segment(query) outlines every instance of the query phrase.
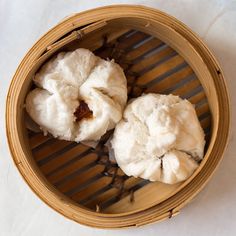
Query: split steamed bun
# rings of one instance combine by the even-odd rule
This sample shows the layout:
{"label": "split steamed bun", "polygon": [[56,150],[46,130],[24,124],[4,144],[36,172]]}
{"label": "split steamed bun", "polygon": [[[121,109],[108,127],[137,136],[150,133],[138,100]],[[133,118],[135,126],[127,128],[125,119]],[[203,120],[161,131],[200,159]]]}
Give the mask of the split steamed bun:
{"label": "split steamed bun", "polygon": [[177,96],[169,95],[147,94],[133,100],[126,108],[124,112],[123,118],[116,126],[111,143],[112,148],[117,162],[121,169],[129,176],[140,177],[153,181],[160,181],[164,183],[173,184],[184,180],[191,176],[198,166],[197,160],[201,160],[203,156],[205,142],[204,137],[204,133],[199,122],[194,108],[192,104],[186,100],[183,100]]}
{"label": "split steamed bun", "polygon": [[127,88],[126,79],[122,69],[119,65],[112,61],[106,61],[96,56],[90,51],[86,49],[78,49],[72,52],[64,52],[60,53],[55,57],[46,63],[35,76],[34,81],[38,87],[30,92],[26,99],[26,109],[32,119],[36,122],[45,133],[49,132],[56,138],[72,141],[97,141],[107,131],[114,128],[116,124],[122,117],[122,113],[127,100]]}

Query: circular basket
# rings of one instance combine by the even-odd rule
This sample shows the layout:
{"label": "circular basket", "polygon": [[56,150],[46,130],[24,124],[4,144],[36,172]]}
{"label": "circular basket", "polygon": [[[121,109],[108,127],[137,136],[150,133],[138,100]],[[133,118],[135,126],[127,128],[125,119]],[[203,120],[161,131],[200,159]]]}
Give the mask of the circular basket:
{"label": "circular basket", "polygon": [[[15,74],[8,93],[6,112],[6,126],[9,145],[15,164],[30,187],[44,202],[65,216],[78,222],[87,225],[102,228],[117,228],[137,226],[169,218],[178,213],[180,209],[198,193],[210,178],[221,158],[226,145],[229,131],[229,101],[225,84],[221,69],[208,49],[196,35],[184,25],[177,20],[157,10],[140,6],[116,5],[96,9],[77,14],[64,20],[43,36],[31,49],[22,61]],[[205,132],[206,141],[205,156],[198,169],[189,179],[179,184],[169,185],[157,182],[153,183],[149,181],[126,176],[115,164],[110,163],[107,150],[104,144],[109,136],[109,133],[104,136],[95,149],[90,148],[82,144],[58,140],[40,133],[30,131],[26,128],[24,103],[26,95],[32,87],[32,79],[35,73],[45,61],[60,51],[69,51],[77,48],[88,48],[101,58],[112,58],[123,67],[128,83],[129,98],[140,96],[144,92],[154,92],[166,94],[176,94],[191,101],[195,106],[198,117]]]}

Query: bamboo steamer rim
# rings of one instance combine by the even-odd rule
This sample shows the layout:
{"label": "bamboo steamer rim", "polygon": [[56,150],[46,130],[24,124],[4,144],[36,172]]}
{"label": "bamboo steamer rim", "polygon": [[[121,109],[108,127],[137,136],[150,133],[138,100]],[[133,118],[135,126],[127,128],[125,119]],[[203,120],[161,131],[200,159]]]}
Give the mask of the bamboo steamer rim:
{"label": "bamboo steamer rim", "polygon": [[[72,38],[77,37],[81,35],[85,35],[87,31],[89,32],[93,31],[98,28],[101,28],[102,26],[106,26],[106,23],[112,22],[114,23],[115,18],[111,18],[104,20],[103,20],[93,23],[90,25],[83,28],[81,32],[74,31],[67,37]],[[187,181],[182,182],[180,186],[173,191],[167,196],[163,197],[161,201],[163,201],[170,197],[178,192],[185,186],[196,176],[198,172],[200,172],[204,164],[207,160],[209,155],[208,156],[210,149],[209,147],[206,155],[204,159],[201,163],[201,164],[191,177],[186,180]],[[115,217],[127,215],[136,213],[140,211],[144,211],[150,207],[152,207],[155,205],[160,203],[160,201],[156,202],[158,203],[153,202],[150,204],[146,204],[145,207],[141,207],[138,209],[130,211],[120,213],[108,214],[109,217]],[[38,65],[38,61],[40,65],[47,57],[48,52],[42,55],[34,64]],[[53,44],[46,47],[48,50],[48,48],[53,51],[53,49],[58,48],[58,41],[54,43]],[[145,31],[146,23],[145,21],[144,28],[144,30],[141,26],[141,30]],[[65,39],[61,40],[59,40],[59,46],[61,45],[61,41],[64,41]],[[128,20],[125,18],[119,18],[125,21]],[[96,213],[99,215],[103,214],[108,215],[105,213]],[[132,22],[132,26],[134,26],[134,22]],[[83,206],[79,206],[82,208],[81,211],[83,208]],[[139,28],[136,23],[136,25],[135,26]],[[93,210],[91,214],[94,214]],[[33,65],[32,69],[32,71],[34,67]],[[193,50],[193,48],[190,49]],[[138,20],[137,18],[136,21]]]}
{"label": "bamboo steamer rim", "polygon": [[[31,49],[27,54],[18,68],[16,73],[11,83],[7,99],[6,116],[6,124],[9,147],[17,167],[28,184],[37,195],[47,204],[56,210],[69,218],[86,225],[103,228],[124,227],[141,225],[163,219],[173,215],[177,212],[201,190],[213,173],[221,158],[227,143],[228,138],[230,114],[228,93],[224,82],[222,72],[218,75],[216,71],[222,71],[215,59],[201,40],[199,40],[195,34],[180,22],[174,18],[157,10],[141,6],[118,5],[114,5],[86,11],[75,15],[65,20],[60,23],[41,38]],[[174,26],[174,30],[182,35],[191,42],[201,55],[211,62],[211,68],[215,67],[215,71],[210,72],[214,75],[216,88],[218,87],[217,93],[219,105],[219,110],[223,111],[222,117],[219,121],[218,128],[222,136],[220,140],[216,136],[215,149],[215,155],[219,157],[211,166],[212,172],[207,171],[207,167],[203,165],[201,171],[195,174],[194,178],[191,178],[183,189],[175,195],[158,205],[142,211],[130,214],[121,214],[109,215],[102,213],[91,212],[80,207],[75,206],[73,202],[67,199],[62,195],[55,194],[51,190],[51,186],[45,184],[46,182],[42,182],[44,176],[37,176],[29,163],[24,162],[24,152],[18,144],[20,143],[18,135],[19,133],[19,122],[16,117],[12,116],[18,105],[16,98],[13,94],[16,93],[17,83],[23,83],[25,80],[19,81],[19,74],[21,74],[24,67],[33,62],[36,58],[40,56],[45,49],[45,44],[52,44],[59,39],[62,33],[65,34],[80,26],[96,21],[105,21],[113,18],[126,16],[137,17],[164,22],[166,24],[168,23],[170,27]],[[198,178],[202,173],[203,177]],[[44,194],[39,190],[43,190]]]}

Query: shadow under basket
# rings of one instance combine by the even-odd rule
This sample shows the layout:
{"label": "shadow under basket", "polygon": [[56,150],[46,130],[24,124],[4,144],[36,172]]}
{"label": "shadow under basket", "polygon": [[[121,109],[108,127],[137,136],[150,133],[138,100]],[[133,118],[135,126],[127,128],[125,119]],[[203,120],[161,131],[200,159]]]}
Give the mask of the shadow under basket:
{"label": "shadow under basket", "polygon": [[[198,193],[209,179],[222,157],[227,141],[229,129],[229,102],[222,71],[213,56],[199,38],[185,26],[175,19],[157,10],[139,6],[118,5],[95,9],[77,14],[63,21],[47,33],[35,44],[22,61],[12,81],[8,95],[6,113],[8,139],[11,152],[17,167],[28,184],[37,195],[50,206],[67,217],[86,225],[102,228],[117,228],[137,226],[169,218],[178,213],[180,209]],[[78,48],[87,48],[91,50],[98,56],[115,60],[123,68],[127,78],[129,98],[137,97],[144,93],[176,94],[194,104],[206,138],[205,156],[199,167],[189,179],[179,184],[169,185],[126,176],[117,165],[109,161],[108,150],[104,144],[112,132],[105,134],[95,149],[73,142],[62,141],[41,133],[31,131],[26,128],[24,103],[26,95],[32,87],[32,78],[41,65],[58,52],[74,50]]]}

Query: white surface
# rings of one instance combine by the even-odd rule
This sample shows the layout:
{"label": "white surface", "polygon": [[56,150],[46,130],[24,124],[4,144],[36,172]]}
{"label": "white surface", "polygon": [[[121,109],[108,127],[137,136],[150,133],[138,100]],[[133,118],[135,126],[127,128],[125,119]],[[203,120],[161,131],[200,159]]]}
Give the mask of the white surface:
{"label": "white surface", "polygon": [[[228,149],[222,162],[211,180],[204,190],[187,206],[182,210],[178,216],[163,222],[139,228],[111,231],[112,230],[100,230],[86,227],[75,223],[65,218],[47,206],[40,200],[35,195],[24,182],[13,163],[8,148],[6,138],[4,113],[6,96],[9,84],[18,64],[27,51],[39,37],[60,20],[71,13],[112,3],[137,3],[159,8],[176,17],[184,22],[202,37],[219,61],[224,71],[231,95],[236,88],[236,41],[236,1],[211,0],[207,1],[201,0],[188,0],[124,1],[118,1],[60,0],[56,1],[46,0],[0,0],[0,73],[1,77],[0,84],[0,105],[1,109],[0,122],[1,145],[0,172],[0,236],[17,235],[29,236],[62,235],[136,235],[199,235],[236,235],[236,165],[235,150],[236,142],[234,135],[236,128],[232,122],[232,132]],[[235,120],[235,112],[236,98],[231,96],[232,120]]]}

